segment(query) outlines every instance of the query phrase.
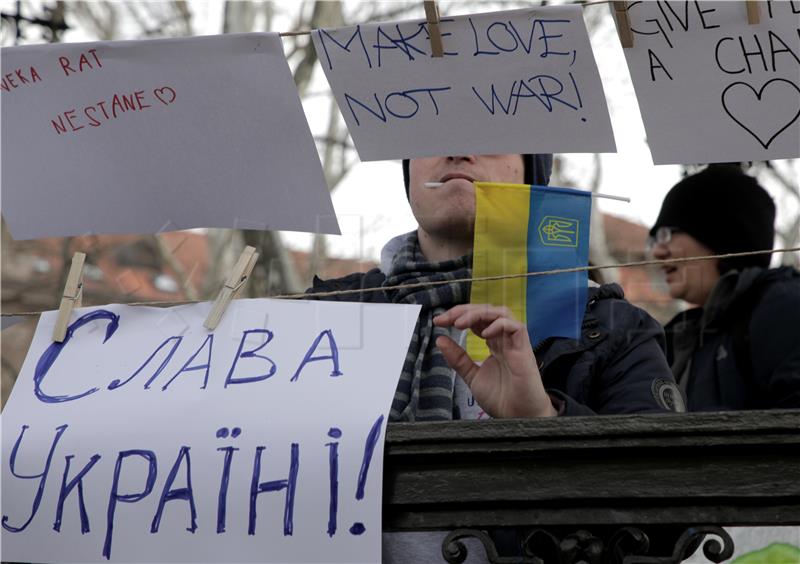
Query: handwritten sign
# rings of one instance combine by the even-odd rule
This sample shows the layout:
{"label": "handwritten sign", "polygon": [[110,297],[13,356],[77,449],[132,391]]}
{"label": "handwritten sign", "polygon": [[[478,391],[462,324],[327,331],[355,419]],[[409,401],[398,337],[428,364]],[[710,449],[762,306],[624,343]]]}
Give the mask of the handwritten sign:
{"label": "handwritten sign", "polygon": [[25,363],[2,417],[2,543],[4,560],[35,562],[380,562],[383,439],[390,405],[419,308],[414,306],[286,301],[259,299],[234,301],[214,333],[201,328],[211,304],[184,306],[164,310],[117,305],[77,310],[63,345],[50,342],[56,311],[43,314]]}
{"label": "handwritten sign", "polygon": [[3,214],[15,239],[100,233],[149,233],[197,227],[219,227],[340,233],[313,140],[277,34],[260,33],[174,39],[24,46],[3,49],[0,100],[2,107],[2,158]]}
{"label": "handwritten sign", "polygon": [[354,27],[318,30],[313,33],[315,48],[362,161],[456,154],[526,153],[539,152],[614,152],[615,146],[606,101],[579,6],[524,9],[441,19],[444,57],[433,58],[426,24],[424,20],[359,25]]}
{"label": "handwritten sign", "polygon": [[715,1],[630,2],[628,10],[634,35],[634,47],[625,51],[655,164],[704,163],[795,158],[800,156],[800,2],[760,2],[761,24],[749,26],[745,2]]}

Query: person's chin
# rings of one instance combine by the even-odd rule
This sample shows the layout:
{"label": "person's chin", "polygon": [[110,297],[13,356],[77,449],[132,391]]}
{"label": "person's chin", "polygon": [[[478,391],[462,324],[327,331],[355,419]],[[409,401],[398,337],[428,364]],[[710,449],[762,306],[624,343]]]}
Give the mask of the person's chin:
{"label": "person's chin", "polygon": [[685,286],[682,282],[678,281],[668,281],[668,286],[669,294],[672,299],[681,300],[685,299],[686,290]]}
{"label": "person's chin", "polygon": [[443,203],[442,209],[447,217],[458,223],[470,223],[474,222],[476,212],[474,198],[465,197],[461,194],[460,197],[454,197]]}
{"label": "person's chin", "polygon": [[459,216],[451,216],[443,220],[432,226],[431,231],[436,233],[443,238],[452,239],[459,239],[472,234],[474,231],[474,217],[470,218]]}

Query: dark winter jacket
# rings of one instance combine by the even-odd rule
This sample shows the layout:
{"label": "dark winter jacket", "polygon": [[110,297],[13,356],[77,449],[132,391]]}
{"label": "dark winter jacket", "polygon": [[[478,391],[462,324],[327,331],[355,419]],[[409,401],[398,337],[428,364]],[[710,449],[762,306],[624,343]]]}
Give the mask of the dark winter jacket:
{"label": "dark winter jacket", "polygon": [[[661,326],[645,312],[624,300],[622,289],[618,285],[610,284],[589,289],[581,339],[577,341],[563,338],[549,338],[534,350],[545,387],[556,404],[561,404],[563,415],[613,414],[674,411],[683,411],[683,402],[663,353],[664,338]],[[338,279],[323,281],[316,277],[310,292],[322,292],[374,288],[380,287],[386,277],[380,270],[374,269],[366,273],[357,273]],[[322,298],[331,300],[385,303],[389,300],[382,291],[375,291]]]}
{"label": "dark winter jacket", "polygon": [[711,411],[800,407],[800,272],[788,267],[769,270],[757,268],[729,272],[720,278],[704,308],[694,308],[680,314],[666,326],[668,360],[687,398],[689,411]]}

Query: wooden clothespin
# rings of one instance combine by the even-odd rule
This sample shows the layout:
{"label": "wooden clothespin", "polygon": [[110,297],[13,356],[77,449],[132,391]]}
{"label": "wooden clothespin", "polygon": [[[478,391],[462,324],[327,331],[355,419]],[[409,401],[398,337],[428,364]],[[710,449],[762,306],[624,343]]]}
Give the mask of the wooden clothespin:
{"label": "wooden clothespin", "polygon": [[259,255],[254,247],[248,245],[242,252],[237,262],[220,292],[204,324],[207,329],[214,330],[217,326],[231,301],[236,298],[243,288],[252,272]]}
{"label": "wooden clothespin", "polygon": [[627,1],[613,1],[613,6],[619,35],[622,47],[625,48],[633,48],[634,42],[629,15],[627,9]]}
{"label": "wooden clothespin", "polygon": [[438,7],[436,1],[432,0],[425,0],[424,5],[426,16],[426,20],[432,51],[432,56],[440,58],[443,57],[443,46],[440,26],[440,17]]}
{"label": "wooden clothespin", "polygon": [[748,23],[750,25],[758,25],[760,22],[760,8],[758,0],[746,0]]}
{"label": "wooden clothespin", "polygon": [[70,269],[67,278],[59,307],[58,314],[52,337],[54,342],[63,342],[65,338],[71,315],[74,308],[81,306],[82,302],[83,280],[83,272],[86,254],[81,252],[75,252],[73,256]]}

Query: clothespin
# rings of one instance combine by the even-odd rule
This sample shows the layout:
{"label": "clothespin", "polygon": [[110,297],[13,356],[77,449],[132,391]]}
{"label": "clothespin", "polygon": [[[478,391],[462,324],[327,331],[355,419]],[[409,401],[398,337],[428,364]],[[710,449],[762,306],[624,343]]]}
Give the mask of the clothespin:
{"label": "clothespin", "polygon": [[237,262],[220,292],[204,324],[207,329],[214,330],[217,326],[231,301],[236,298],[243,288],[252,272],[259,255],[254,247],[248,245],[242,252]]}
{"label": "clothespin", "polygon": [[629,15],[627,9],[627,1],[613,1],[613,6],[615,14],[620,41],[623,48],[633,48],[634,42]]}
{"label": "clothespin", "polygon": [[424,5],[426,16],[428,32],[429,33],[432,52],[432,56],[440,58],[443,57],[443,46],[440,28],[440,19],[438,7],[435,1],[429,0],[425,0]]}
{"label": "clothespin", "polygon": [[760,10],[759,1],[755,0],[746,0],[748,23],[750,25],[758,25],[760,22]]}
{"label": "clothespin", "polygon": [[83,272],[86,254],[81,252],[75,252],[73,256],[71,266],[67,278],[61,300],[52,338],[54,342],[63,342],[65,338],[70,319],[71,314],[74,308],[81,306],[82,302],[83,280]]}

